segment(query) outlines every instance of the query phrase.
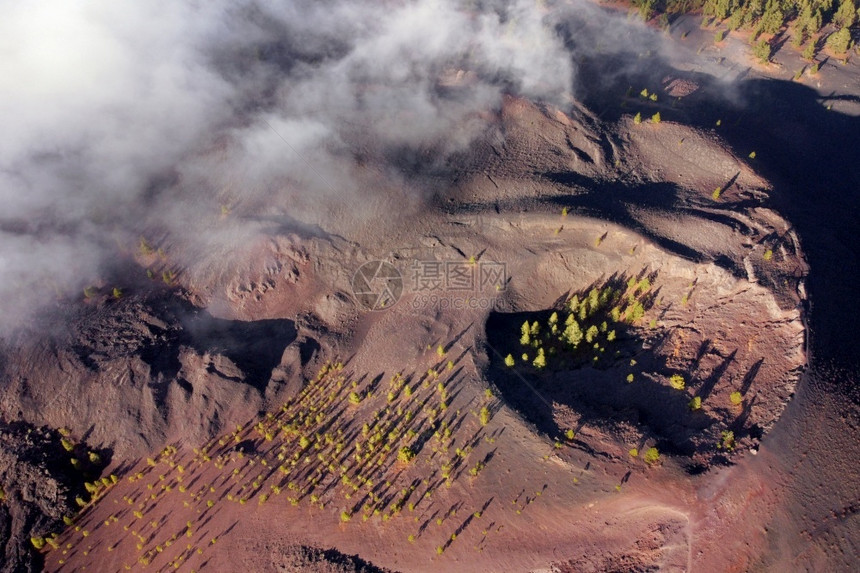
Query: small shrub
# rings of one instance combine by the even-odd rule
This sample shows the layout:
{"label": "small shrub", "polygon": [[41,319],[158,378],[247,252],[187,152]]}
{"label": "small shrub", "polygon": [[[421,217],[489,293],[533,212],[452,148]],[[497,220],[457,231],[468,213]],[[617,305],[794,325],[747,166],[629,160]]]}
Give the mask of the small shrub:
{"label": "small shrub", "polygon": [[488,408],[485,406],[480,409],[479,416],[480,422],[482,426],[486,426],[489,422],[491,418],[490,412]]}
{"label": "small shrub", "polygon": [[505,357],[504,362],[507,367],[512,367],[515,365],[515,361],[512,355],[510,354],[509,354]]}
{"label": "small shrub", "polygon": [[640,112],[637,112],[633,119],[634,123],[634,124],[638,125],[641,124],[642,119],[641,114]]}
{"label": "small shrub", "polygon": [[652,447],[645,451],[642,459],[650,465],[656,463],[659,459],[660,454],[656,447]]}
{"label": "small shrub", "polygon": [[476,465],[469,470],[469,474],[473,477],[477,477],[477,476],[484,467],[483,463],[479,461]]}
{"label": "small shrub", "polygon": [[743,396],[742,395],[739,391],[735,391],[730,394],[730,400],[733,405],[737,405],[741,404],[743,400]]}
{"label": "small shrub", "polygon": [[694,411],[701,409],[701,403],[702,401],[700,396],[696,396],[690,401],[689,405],[690,409]]}
{"label": "small shrub", "polygon": [[398,460],[403,463],[407,463],[411,462],[414,458],[416,454],[411,448],[407,446],[402,446],[398,452]]}
{"label": "small shrub", "polygon": [[659,124],[661,121],[661,117],[660,112],[656,112],[651,118],[651,122],[655,124]]}
{"label": "small shrub", "polygon": [[674,374],[670,377],[669,382],[671,387],[677,390],[684,390],[685,386],[685,381],[683,377],[679,374]]}

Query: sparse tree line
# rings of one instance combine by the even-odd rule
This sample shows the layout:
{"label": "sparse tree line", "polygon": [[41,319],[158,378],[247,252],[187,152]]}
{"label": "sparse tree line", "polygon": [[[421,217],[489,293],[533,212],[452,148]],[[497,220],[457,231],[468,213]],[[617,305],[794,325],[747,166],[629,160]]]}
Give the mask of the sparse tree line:
{"label": "sparse tree line", "polygon": [[[92,519],[92,510],[121,480],[116,474],[100,477],[93,471],[77,500],[81,513],[63,518],[68,528],[63,534],[31,538],[33,549],[49,554],[57,565],[64,565],[68,556],[79,551],[86,557],[92,551],[112,551],[120,546],[132,560],[124,565],[125,570],[152,565],[165,569],[174,569],[199,558],[216,541],[202,525],[226,503],[266,505],[285,498],[289,505],[334,512],[342,524],[379,520],[383,523],[406,516],[416,530],[407,537],[411,544],[444,532],[441,554],[489,508],[490,501],[473,509],[466,520],[452,520],[457,510],[451,509],[440,516],[440,505],[449,494],[436,492],[456,485],[467,488],[480,479],[493,454],[478,454],[496,441],[496,431],[490,429],[499,402],[488,387],[473,409],[460,411],[453,406],[461,379],[445,346],[438,345],[432,365],[424,374],[394,372],[385,390],[382,377],[349,376],[341,362],[327,362],[297,395],[279,409],[217,438],[190,453],[172,445],[128,471],[122,481],[141,482],[130,494],[111,501],[119,507],[106,518]],[[76,469],[104,469],[100,454],[75,443],[64,429],[60,441]],[[179,512],[180,503],[193,517],[182,529],[164,532],[165,522],[152,512],[165,503]],[[109,546],[102,540],[103,528],[119,526],[129,533]],[[442,530],[427,532],[431,517]],[[490,531],[484,530],[479,539],[478,551]]]}
{"label": "sparse tree line", "polygon": [[[633,0],[633,5],[637,7],[643,19],[648,20],[658,14],[663,24],[668,26],[668,16],[672,14],[695,12],[701,10],[706,22],[711,21],[724,22],[730,30],[744,29],[753,31],[752,41],[761,44],[758,40],[761,34],[776,34],[786,26],[792,26],[792,44],[798,48],[808,41],[813,46],[811,50],[813,54],[822,33],[829,25],[836,29],[826,38],[827,45],[837,53],[845,53],[851,48],[852,42],[851,28],[857,24],[860,14],[855,0]],[[809,54],[810,49],[807,45],[804,55]],[[758,56],[763,48],[758,48]],[[723,38],[722,33],[717,41]]]}

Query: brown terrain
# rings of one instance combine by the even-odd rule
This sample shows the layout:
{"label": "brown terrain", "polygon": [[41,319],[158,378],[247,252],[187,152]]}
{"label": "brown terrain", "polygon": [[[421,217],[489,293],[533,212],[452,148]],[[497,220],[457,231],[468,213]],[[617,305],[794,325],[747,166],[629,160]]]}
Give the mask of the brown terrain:
{"label": "brown terrain", "polygon": [[[253,219],[255,205],[211,216],[211,226],[252,220],[258,231],[230,249],[202,254],[152,228],[141,244],[124,246],[117,265],[84,300],[66,300],[0,346],[0,477],[5,499],[0,506],[0,557],[5,571],[541,571],[850,571],[859,559],[856,322],[852,306],[859,253],[856,233],[857,163],[849,162],[858,127],[856,94],[825,108],[820,100],[850,73],[856,89],[857,63],[822,68],[816,86],[780,80],[781,69],[749,71],[742,52],[730,57],[707,44],[713,36],[682,17],[671,30],[681,50],[601,81],[601,69],[632,55],[607,53],[580,63],[584,92],[564,109],[508,95],[498,110],[487,110],[486,133],[442,165],[413,168],[421,199],[384,188],[380,197],[332,202],[319,220]],[[568,315],[582,328],[576,348],[561,339]],[[712,76],[721,71],[737,84],[734,94]],[[127,285],[121,298],[110,294],[118,280]],[[364,175],[374,182],[373,156]],[[589,41],[583,28],[570,41]],[[463,72],[445,82],[469,81]]]}

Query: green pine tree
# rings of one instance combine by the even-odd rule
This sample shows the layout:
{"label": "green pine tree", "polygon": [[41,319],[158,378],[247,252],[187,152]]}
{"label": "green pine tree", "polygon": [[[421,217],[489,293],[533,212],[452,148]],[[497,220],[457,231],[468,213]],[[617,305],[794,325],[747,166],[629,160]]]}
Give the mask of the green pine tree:
{"label": "green pine tree", "polygon": [[832,18],[832,22],[844,29],[853,26],[857,20],[858,12],[853,0],[841,0],[839,3],[839,7]]}
{"label": "green pine tree", "polygon": [[564,338],[572,347],[576,348],[582,340],[583,336],[582,330],[580,328],[578,323],[574,320],[567,326],[563,333]]}
{"label": "green pine tree", "polygon": [[546,367],[546,361],[545,354],[543,348],[539,348],[537,357],[534,359],[533,364],[534,367],[540,369]]}
{"label": "green pine tree", "polygon": [[848,28],[842,28],[829,36],[827,40],[827,44],[836,54],[845,54],[851,46],[851,35]]}

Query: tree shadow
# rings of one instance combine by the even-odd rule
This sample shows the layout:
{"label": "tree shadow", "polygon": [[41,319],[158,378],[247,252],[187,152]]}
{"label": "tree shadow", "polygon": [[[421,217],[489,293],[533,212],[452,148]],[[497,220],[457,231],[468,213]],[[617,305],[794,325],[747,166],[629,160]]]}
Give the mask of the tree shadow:
{"label": "tree shadow", "polygon": [[[677,370],[661,355],[642,348],[647,331],[628,323],[632,315],[627,310],[640,303],[646,312],[654,303],[654,289],[649,287],[642,293],[636,276],[614,275],[604,281],[578,293],[573,300],[602,300],[595,292],[616,292],[605,298],[606,303],[584,318],[576,311],[554,309],[527,313],[493,313],[488,318],[487,327],[490,361],[487,375],[500,390],[502,399],[539,430],[555,438],[561,437],[567,428],[560,427],[556,416],[565,405],[578,414],[576,431],[585,425],[597,427],[610,434],[621,431],[625,425],[637,427],[645,440],[655,440],[663,452],[691,458],[686,464],[712,463],[718,428],[725,428],[732,420],[721,418],[722,409],[692,409],[691,393],[673,388],[667,381]],[[590,340],[584,337],[577,346],[540,333],[556,320],[567,325],[571,315],[581,322],[580,331],[594,335]],[[702,382],[696,382],[694,371],[684,371],[681,378],[704,399],[713,389],[733,359],[732,354]],[[633,381],[627,378],[633,356],[643,365]],[[546,366],[533,362],[537,347],[544,350]],[[747,420],[735,421],[738,438],[744,435]],[[515,359],[512,366],[510,358],[521,353],[528,354],[528,359]],[[573,440],[575,446],[590,449],[584,442]],[[527,341],[523,335],[527,324],[531,330]],[[651,340],[648,346],[653,349],[660,345]],[[704,342],[698,353],[708,352]],[[649,280],[639,272],[640,281]]]}
{"label": "tree shadow", "polygon": [[[821,94],[801,82],[763,78],[752,72],[728,80],[711,74],[674,67],[658,48],[660,41],[655,34],[635,34],[636,49],[654,49],[655,57],[641,60],[628,43],[621,42],[598,53],[591,49],[605,32],[601,10],[594,9],[594,18],[575,17],[559,29],[572,54],[578,56],[577,96],[602,119],[613,122],[632,112],[618,104],[629,86],[646,86],[656,90],[655,79],[670,77],[690,80],[698,89],[664,114],[664,120],[679,122],[723,138],[741,159],[756,151],[756,158],[748,158],[752,168],[773,184],[773,191],[758,201],[762,207],[771,208],[787,218],[803,241],[803,253],[812,268],[807,287],[817,304],[809,312],[809,326],[817,335],[811,340],[814,355],[854,372],[860,365],[860,356],[854,351],[860,341],[860,313],[844,313],[844,301],[854,299],[854,286],[860,274],[860,235],[857,231],[856,207],[860,201],[860,117],[831,109],[832,104],[860,101],[856,88],[840,93]],[[831,382],[860,404],[860,388],[840,376]],[[579,186],[591,186],[581,178],[570,178]],[[721,128],[714,130],[716,120],[723,119]],[[825,60],[819,66],[826,77]]]}

